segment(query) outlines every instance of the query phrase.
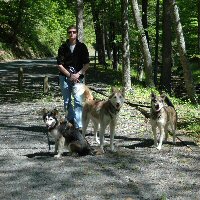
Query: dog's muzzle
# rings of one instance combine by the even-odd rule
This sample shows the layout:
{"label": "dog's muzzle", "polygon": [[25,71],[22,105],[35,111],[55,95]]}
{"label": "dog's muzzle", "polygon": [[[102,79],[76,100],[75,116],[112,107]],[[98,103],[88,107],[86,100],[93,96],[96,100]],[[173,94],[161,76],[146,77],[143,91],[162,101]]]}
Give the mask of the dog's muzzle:
{"label": "dog's muzzle", "polygon": [[116,103],[116,105],[115,106],[117,110],[119,110],[121,106],[120,103]]}

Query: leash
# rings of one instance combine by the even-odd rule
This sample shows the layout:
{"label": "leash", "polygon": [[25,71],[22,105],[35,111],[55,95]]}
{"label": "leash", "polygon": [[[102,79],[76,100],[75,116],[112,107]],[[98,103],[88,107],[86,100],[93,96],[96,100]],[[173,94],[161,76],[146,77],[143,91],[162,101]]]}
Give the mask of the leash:
{"label": "leash", "polygon": [[112,103],[110,100],[111,99],[108,100],[111,106],[112,107],[108,110],[107,111],[111,118],[112,119],[114,118],[112,117],[118,114],[120,110],[116,109],[116,108]]}
{"label": "leash", "polygon": [[46,135],[47,135],[48,146],[49,152],[51,150],[50,143],[49,135],[47,131]]}

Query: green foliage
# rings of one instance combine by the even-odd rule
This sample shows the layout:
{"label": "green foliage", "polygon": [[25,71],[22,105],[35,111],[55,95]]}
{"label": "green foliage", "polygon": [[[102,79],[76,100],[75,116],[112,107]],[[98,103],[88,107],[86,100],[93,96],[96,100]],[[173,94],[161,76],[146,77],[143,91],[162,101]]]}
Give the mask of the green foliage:
{"label": "green foliage", "polygon": [[[0,1],[0,42],[4,49],[10,49],[17,58],[20,54],[25,57],[38,56],[51,56],[56,54],[59,46],[66,38],[66,29],[68,25],[76,22],[76,1],[48,0],[34,0],[36,1],[28,0],[13,0],[11,1]],[[189,55],[198,54],[197,33],[197,6],[192,6],[197,4],[197,0],[192,0],[188,5],[188,2],[177,0],[180,12],[181,21],[183,26],[186,43]],[[110,23],[116,23],[116,37],[114,40],[119,46],[121,42],[121,34],[123,30],[121,30],[121,1],[110,1],[112,0],[104,1],[99,0],[94,2],[99,14],[100,20],[106,27],[110,27]],[[130,47],[132,62],[139,66],[140,62],[141,54],[138,42],[138,34],[135,28],[131,7],[129,7]],[[89,47],[92,47],[96,40],[95,36],[91,11],[91,1],[84,1],[84,23],[85,41]],[[156,1],[149,1],[148,6],[148,29],[150,41],[150,50],[153,58],[154,53],[155,37],[155,15]],[[160,3],[160,26],[162,21],[161,17],[162,13],[162,0]],[[16,46],[21,52],[16,52],[17,50],[12,46]]]}
{"label": "green foliage", "polygon": [[[1,2],[1,21],[0,25],[4,32],[1,32],[1,44],[5,45],[12,51],[15,56],[20,57],[17,53],[17,49],[20,49],[21,53],[21,56],[29,57],[50,56],[54,55],[57,51],[58,47],[65,38],[66,36],[66,29],[70,24],[75,23],[75,16],[73,12],[66,7],[68,6],[62,2],[64,1],[40,0],[33,1],[29,0],[25,1],[22,6],[22,1],[12,0],[14,1]],[[10,43],[11,40],[14,43]],[[12,47],[15,46],[16,48]],[[7,39],[10,38],[10,40]]]}
{"label": "green foliage", "polygon": [[189,4],[187,1],[176,0],[179,7],[180,16],[184,34],[186,43],[187,50],[189,55],[197,54],[198,52],[198,44],[197,40],[198,34],[197,36],[198,24],[197,18],[198,14],[198,6],[194,6],[194,5],[198,5],[197,0],[191,0]]}

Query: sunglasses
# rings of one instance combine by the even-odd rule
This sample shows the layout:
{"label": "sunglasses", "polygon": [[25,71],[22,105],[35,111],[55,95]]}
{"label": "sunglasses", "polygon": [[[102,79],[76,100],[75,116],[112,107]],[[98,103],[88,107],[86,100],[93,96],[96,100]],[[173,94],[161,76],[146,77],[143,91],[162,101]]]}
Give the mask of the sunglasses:
{"label": "sunglasses", "polygon": [[76,31],[68,31],[68,34],[72,34],[70,33],[76,34],[78,32]]}

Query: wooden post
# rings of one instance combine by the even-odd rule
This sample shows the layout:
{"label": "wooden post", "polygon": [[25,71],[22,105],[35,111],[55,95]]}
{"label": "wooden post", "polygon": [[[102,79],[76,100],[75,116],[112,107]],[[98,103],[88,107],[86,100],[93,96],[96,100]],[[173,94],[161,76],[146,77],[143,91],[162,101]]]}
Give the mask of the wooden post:
{"label": "wooden post", "polygon": [[45,76],[44,79],[43,90],[44,94],[47,94],[49,89],[48,78],[48,76]]}
{"label": "wooden post", "polygon": [[23,88],[23,69],[21,66],[18,71],[18,89],[21,91]]}

